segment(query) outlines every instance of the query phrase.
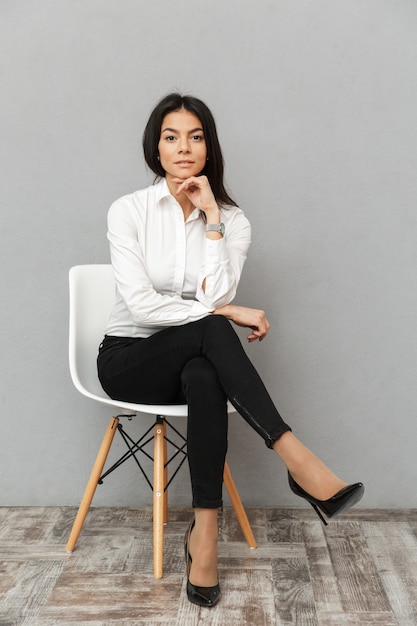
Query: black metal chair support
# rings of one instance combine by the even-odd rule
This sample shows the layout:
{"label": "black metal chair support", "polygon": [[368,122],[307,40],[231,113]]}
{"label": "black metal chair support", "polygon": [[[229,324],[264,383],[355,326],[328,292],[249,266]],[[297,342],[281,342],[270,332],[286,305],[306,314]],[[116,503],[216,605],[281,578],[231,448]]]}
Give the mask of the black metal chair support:
{"label": "black metal chair support", "polygon": [[[133,457],[135,461],[151,490],[153,490],[153,485],[137,455],[141,453],[146,457],[153,462],[154,460],[153,456],[146,451],[145,447],[154,440],[154,435],[148,437],[149,433],[153,430],[156,424],[161,424],[165,423],[178,437],[181,443],[179,444],[166,436],[164,438],[168,444],[174,448],[173,452],[168,458],[164,467],[166,467],[176,459],[180,454],[182,456],[168,482],[164,487],[164,491],[166,491],[180,470],[187,457],[187,439],[163,416],[157,416],[155,421],[149,429],[136,441],[130,437],[123,427],[123,425],[119,422],[117,429],[126,445],[129,450],[124,454],[105,472],[99,477],[98,484],[102,484],[105,478],[129,459]],[[118,419],[126,417],[131,421],[132,415],[117,415]]]}

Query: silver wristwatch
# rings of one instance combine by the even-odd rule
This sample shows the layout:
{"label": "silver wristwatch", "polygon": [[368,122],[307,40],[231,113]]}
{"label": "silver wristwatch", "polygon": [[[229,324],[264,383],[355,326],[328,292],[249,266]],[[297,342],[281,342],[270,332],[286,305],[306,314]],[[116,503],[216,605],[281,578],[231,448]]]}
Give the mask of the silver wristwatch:
{"label": "silver wristwatch", "polygon": [[225,227],[223,223],[218,223],[220,224],[207,224],[206,227],[206,232],[219,232],[221,235],[223,237],[225,233]]}

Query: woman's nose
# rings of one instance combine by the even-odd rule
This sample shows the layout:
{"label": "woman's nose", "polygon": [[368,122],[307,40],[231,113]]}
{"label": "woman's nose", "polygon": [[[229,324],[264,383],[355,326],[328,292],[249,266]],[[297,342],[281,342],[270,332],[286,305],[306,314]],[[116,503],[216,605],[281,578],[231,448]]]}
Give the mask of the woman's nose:
{"label": "woman's nose", "polygon": [[188,140],[184,138],[179,143],[179,152],[188,152],[189,150],[189,144]]}

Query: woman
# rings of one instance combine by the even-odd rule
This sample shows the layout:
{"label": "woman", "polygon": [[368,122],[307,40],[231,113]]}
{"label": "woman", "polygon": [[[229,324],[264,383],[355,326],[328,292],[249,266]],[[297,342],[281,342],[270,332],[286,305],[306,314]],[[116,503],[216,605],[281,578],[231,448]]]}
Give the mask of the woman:
{"label": "woman", "polygon": [[198,99],[173,93],[162,99],[152,112],[144,132],[143,146],[146,163],[159,179],[156,185],[121,198],[111,206],[108,216],[108,236],[117,288],[117,298],[98,357],[98,368],[101,384],[110,397],[131,402],[158,404],[187,403],[189,408],[187,437],[189,462],[195,517],[185,537],[187,568],[187,593],[189,601],[204,606],[214,606],[220,597],[217,569],[217,510],[222,504],[222,478],[227,445],[227,399],[287,466],[291,490],[311,503],[324,522],[319,509],[330,517],[356,503],[362,496],[365,487],[360,483],[349,485],[336,476],[294,436],[289,426],[283,421],[243,348],[230,322],[248,328],[248,342],[262,341],[268,333],[269,323],[263,311],[232,304],[250,243],[250,224],[226,191],[223,182],[223,160],[213,117],[206,105]]}

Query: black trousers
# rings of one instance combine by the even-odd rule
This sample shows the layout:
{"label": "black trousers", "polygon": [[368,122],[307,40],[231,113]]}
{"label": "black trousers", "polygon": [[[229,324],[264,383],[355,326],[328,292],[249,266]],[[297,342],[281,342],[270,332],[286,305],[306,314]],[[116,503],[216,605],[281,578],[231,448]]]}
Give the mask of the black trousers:
{"label": "black trousers", "polygon": [[188,403],[187,446],[194,507],[215,508],[222,506],[222,491],[223,471],[227,447],[227,432],[228,428],[227,399],[243,417],[263,438],[269,448],[285,432],[291,429],[281,418],[256,370],[247,356],[236,333],[228,320],[222,315],[210,315],[200,320],[181,326],[167,328],[147,338],[130,338],[106,336],[99,349],[98,362],[99,379],[106,393],[114,399],[147,404]]}

